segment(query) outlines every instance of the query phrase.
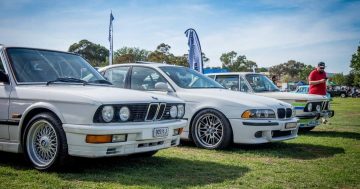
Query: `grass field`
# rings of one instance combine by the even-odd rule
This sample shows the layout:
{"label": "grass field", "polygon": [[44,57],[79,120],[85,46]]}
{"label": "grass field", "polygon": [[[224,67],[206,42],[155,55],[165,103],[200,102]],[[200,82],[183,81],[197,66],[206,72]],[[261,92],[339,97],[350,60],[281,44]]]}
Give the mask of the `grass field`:
{"label": "grass field", "polygon": [[235,145],[228,150],[214,151],[199,149],[190,144],[186,144],[182,146],[161,151],[152,158],[139,159],[121,158],[87,159],[79,159],[73,168],[64,172],[53,172],[49,173],[36,171],[25,163],[21,155],[6,153],[0,153],[0,188],[360,188],[360,99],[337,99],[333,101],[332,106],[336,113],[335,117],[331,119],[330,125],[322,125],[309,133],[300,135],[297,139],[279,143],[260,145]]}

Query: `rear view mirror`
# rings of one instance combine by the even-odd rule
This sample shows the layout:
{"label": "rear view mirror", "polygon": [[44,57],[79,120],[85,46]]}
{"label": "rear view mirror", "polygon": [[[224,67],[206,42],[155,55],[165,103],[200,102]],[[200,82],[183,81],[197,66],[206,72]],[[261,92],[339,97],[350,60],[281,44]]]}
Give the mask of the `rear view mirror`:
{"label": "rear view mirror", "polygon": [[0,71],[0,83],[9,83],[9,78],[7,74],[2,71]]}

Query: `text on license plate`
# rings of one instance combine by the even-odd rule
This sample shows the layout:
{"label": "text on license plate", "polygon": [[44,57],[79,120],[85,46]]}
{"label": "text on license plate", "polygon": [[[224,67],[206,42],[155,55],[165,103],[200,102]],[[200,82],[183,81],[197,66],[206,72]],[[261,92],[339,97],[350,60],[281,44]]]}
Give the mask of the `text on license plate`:
{"label": "text on license plate", "polygon": [[285,128],[287,129],[296,128],[298,123],[296,122],[292,122],[290,123],[286,123]]}
{"label": "text on license plate", "polygon": [[169,129],[167,128],[154,128],[153,132],[153,136],[156,138],[159,138],[168,136],[168,133]]}

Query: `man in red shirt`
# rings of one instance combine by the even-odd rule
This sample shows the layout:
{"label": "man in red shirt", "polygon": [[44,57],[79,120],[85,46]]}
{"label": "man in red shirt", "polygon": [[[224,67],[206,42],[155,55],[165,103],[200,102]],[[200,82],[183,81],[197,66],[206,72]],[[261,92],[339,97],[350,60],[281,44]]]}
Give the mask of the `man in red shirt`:
{"label": "man in red shirt", "polygon": [[325,63],[323,62],[319,62],[317,68],[311,72],[308,78],[310,87],[309,90],[309,94],[324,95],[326,95],[326,82],[327,78],[325,70],[324,72],[325,67]]}

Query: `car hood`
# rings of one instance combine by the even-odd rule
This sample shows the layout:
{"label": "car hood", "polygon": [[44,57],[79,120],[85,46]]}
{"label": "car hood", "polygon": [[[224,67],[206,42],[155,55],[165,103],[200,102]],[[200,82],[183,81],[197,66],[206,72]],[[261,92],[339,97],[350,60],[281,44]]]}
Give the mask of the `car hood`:
{"label": "car hood", "polygon": [[282,102],[276,99],[265,97],[258,96],[251,94],[242,92],[234,91],[223,89],[186,89],[183,93],[188,95],[186,96],[191,96],[187,99],[183,99],[186,101],[190,101],[192,96],[193,98],[198,97],[198,99],[207,100],[213,99],[219,101],[221,101],[227,105],[232,106],[240,105],[241,106],[246,106],[250,108],[271,108],[275,109],[281,107],[291,107],[291,105],[287,103]]}
{"label": "car hood", "polygon": [[163,102],[170,103],[183,103],[184,101],[174,97],[164,95],[148,93],[146,92],[118,88],[106,86],[74,85],[68,85],[54,84],[47,86],[44,85],[40,86],[25,86],[17,87],[16,91],[18,98],[52,101],[65,101],[77,103],[85,103],[108,104],[135,103]]}
{"label": "car hood", "polygon": [[277,99],[279,100],[288,101],[292,100],[293,101],[297,100],[316,101],[326,100],[327,98],[326,96],[309,94],[294,93],[288,92],[265,92],[261,93],[253,93],[260,96],[263,96]]}

